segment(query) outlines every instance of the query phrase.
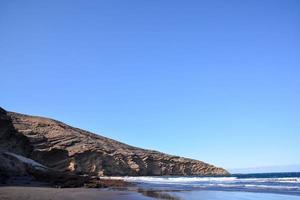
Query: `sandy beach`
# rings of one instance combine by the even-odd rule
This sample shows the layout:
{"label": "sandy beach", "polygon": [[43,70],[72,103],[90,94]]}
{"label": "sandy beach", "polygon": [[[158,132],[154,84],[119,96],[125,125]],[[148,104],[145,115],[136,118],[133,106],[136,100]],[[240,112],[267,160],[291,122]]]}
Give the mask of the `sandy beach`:
{"label": "sandy beach", "polygon": [[90,200],[117,200],[115,199],[122,200],[147,200],[152,199],[135,192],[106,190],[100,189],[82,188],[60,189],[56,188],[40,187],[26,187],[20,186],[22,187],[12,186],[4,186],[0,188],[0,199],[3,200],[63,200],[61,199],[68,200],[83,200],[81,199]]}
{"label": "sandy beach", "polygon": [[103,189],[81,188],[73,188],[69,189],[65,188],[64,189],[44,187],[5,186],[0,188],[0,199],[3,200],[73,200],[151,200],[155,199],[170,200],[199,200],[200,197],[203,200],[241,200],[239,199],[248,200],[260,200],[264,199],[273,200],[300,200],[300,196],[290,195],[274,194],[270,193],[266,193],[227,191],[209,191],[205,190],[191,191],[167,191],[143,190],[131,191],[113,190]]}

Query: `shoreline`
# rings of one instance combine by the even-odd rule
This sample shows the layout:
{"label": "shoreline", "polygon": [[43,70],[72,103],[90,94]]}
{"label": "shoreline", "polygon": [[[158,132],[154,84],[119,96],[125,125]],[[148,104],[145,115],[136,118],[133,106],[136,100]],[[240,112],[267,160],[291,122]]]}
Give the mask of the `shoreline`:
{"label": "shoreline", "polygon": [[82,187],[78,188],[56,188],[45,186],[0,186],[0,200],[62,200],[83,200],[81,199],[90,200],[151,200],[155,199],[168,200],[197,200],[200,198],[203,200],[218,200],[221,198],[224,200],[240,200],[241,198],[247,200],[258,200],[262,199],[275,200],[300,200],[300,196],[297,196],[285,194],[265,193],[261,193],[242,191],[197,190],[191,191],[154,190],[152,189],[147,190],[143,189],[117,188],[114,189],[110,188],[86,188]]}
{"label": "shoreline", "polygon": [[115,199],[122,200],[148,200],[152,199],[141,194],[137,192],[129,191],[116,190],[88,188],[82,188],[84,187],[76,188],[56,188],[40,186],[0,186],[0,200],[24,200],[22,199],[30,200],[62,200],[60,199],[69,200],[80,200],[84,199],[89,200],[117,200]]}

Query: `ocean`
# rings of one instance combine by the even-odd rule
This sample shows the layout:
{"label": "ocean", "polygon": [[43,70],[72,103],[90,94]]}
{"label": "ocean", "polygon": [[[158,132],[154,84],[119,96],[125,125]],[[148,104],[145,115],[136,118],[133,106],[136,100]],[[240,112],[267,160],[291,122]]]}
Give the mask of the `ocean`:
{"label": "ocean", "polygon": [[300,173],[266,173],[264,174],[235,174],[229,177],[167,177],[169,176],[161,177],[123,177],[124,180],[130,182],[135,183],[136,190],[143,195],[160,199],[171,199],[178,200],[176,199],[203,200],[230,200],[238,199],[249,200],[260,200],[264,199],[277,200],[300,200]]}

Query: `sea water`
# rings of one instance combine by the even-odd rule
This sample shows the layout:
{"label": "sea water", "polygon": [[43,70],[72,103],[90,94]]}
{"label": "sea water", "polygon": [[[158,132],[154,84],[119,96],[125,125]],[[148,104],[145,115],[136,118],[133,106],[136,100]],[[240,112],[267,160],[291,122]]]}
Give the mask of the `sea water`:
{"label": "sea water", "polygon": [[195,199],[204,200],[230,199],[232,200],[236,199],[253,200],[265,199],[276,200],[300,200],[300,173],[269,173],[267,174],[239,174],[228,177],[159,177],[122,177],[126,181],[136,183],[139,192],[147,196],[155,197],[161,199],[184,199],[197,200]]}

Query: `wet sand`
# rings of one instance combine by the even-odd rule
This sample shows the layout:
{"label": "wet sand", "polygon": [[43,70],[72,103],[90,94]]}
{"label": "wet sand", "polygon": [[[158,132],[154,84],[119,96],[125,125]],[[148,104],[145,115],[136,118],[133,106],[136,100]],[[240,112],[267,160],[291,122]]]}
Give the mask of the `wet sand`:
{"label": "wet sand", "polygon": [[15,186],[2,186],[0,189],[0,199],[3,200],[149,200],[153,198],[143,196],[143,195],[136,192],[124,191],[119,191],[99,189],[83,188],[73,188],[69,189],[65,188],[63,189],[43,187],[27,187],[19,186],[21,187]]}
{"label": "wet sand", "polygon": [[151,190],[119,190],[103,189],[81,188],[72,188],[70,189],[66,188],[62,189],[45,187],[4,186],[0,188],[0,200],[151,200],[155,199],[166,200],[236,200],[266,200],[300,200],[300,196],[286,195],[267,193],[240,192],[226,191],[209,191],[205,190],[201,191],[177,191]]}
{"label": "wet sand", "polygon": [[300,196],[288,195],[269,193],[265,193],[245,192],[223,191],[208,191],[202,190],[204,191],[191,191],[173,192],[171,193],[173,197],[182,200],[300,200]]}

